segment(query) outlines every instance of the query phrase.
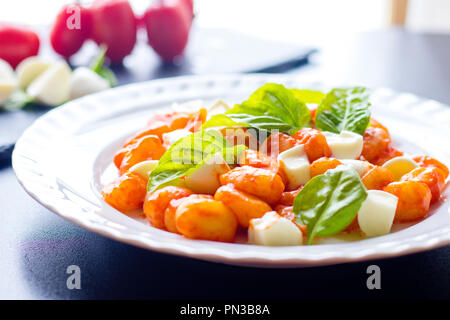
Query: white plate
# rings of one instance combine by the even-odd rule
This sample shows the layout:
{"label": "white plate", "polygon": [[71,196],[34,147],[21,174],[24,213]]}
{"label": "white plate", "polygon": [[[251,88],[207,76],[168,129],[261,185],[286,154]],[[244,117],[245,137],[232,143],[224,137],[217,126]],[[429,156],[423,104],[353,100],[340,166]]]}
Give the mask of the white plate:
{"label": "white plate", "polygon": [[[63,217],[87,229],[120,241],[156,251],[229,264],[264,267],[299,267],[332,264],[396,256],[430,249],[450,243],[450,224],[449,201],[442,201],[430,217],[412,226],[385,236],[355,242],[293,247],[270,247],[191,240],[178,235],[156,229],[141,220],[130,218],[107,205],[102,201],[99,191],[104,183],[111,179],[111,164],[114,153],[127,137],[143,127],[153,112],[171,105],[175,101],[180,102],[194,99],[213,100],[220,97],[232,101],[244,99],[255,89],[267,82],[282,83],[289,87],[330,88],[320,83],[306,83],[292,77],[277,75],[221,75],[171,78],[129,85],[86,97],[69,103],[46,114],[29,127],[17,143],[13,155],[13,167],[20,182],[30,195],[46,207]],[[378,89],[373,91],[372,99],[374,116],[389,127],[396,143],[404,150],[432,155],[445,163],[450,164],[450,149],[448,144],[450,116],[450,108],[435,101],[423,99],[410,94],[396,93],[387,89]],[[448,197],[450,187],[446,189],[444,197]]]}

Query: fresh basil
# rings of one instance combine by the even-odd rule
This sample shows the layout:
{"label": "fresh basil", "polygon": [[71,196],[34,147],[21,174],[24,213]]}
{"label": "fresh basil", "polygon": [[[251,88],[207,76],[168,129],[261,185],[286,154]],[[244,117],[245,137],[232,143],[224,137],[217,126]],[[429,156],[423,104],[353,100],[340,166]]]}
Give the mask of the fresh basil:
{"label": "fresh basil", "polygon": [[224,126],[233,124],[255,128],[261,130],[268,130],[275,129],[284,132],[296,131],[306,126],[310,123],[311,117],[309,110],[305,104],[297,99],[292,91],[279,84],[268,83],[258,89],[244,102],[236,105],[231,109],[226,112],[226,116],[221,115],[212,117],[204,126],[206,128],[220,125]]}
{"label": "fresh basil", "polygon": [[363,135],[370,121],[370,116],[369,89],[362,87],[351,87],[353,88],[341,89],[334,89],[327,94],[319,106],[316,115],[316,127],[321,130],[335,133],[339,133],[345,130],[354,132]]}
{"label": "fresh basil", "polygon": [[92,70],[96,73],[101,77],[108,81],[110,85],[110,87],[113,87],[117,85],[117,79],[113,71],[110,69],[104,66],[104,63],[107,50],[107,46],[105,45],[101,45],[99,49],[99,52],[95,58],[90,68]]}
{"label": "fresh basil", "polygon": [[233,120],[230,116],[223,114],[216,114],[218,115],[213,115],[210,119],[203,124],[202,128],[207,129],[205,128],[222,127],[233,127],[235,126],[248,127],[248,125],[244,123],[240,123]]}
{"label": "fresh basil", "polygon": [[352,222],[366,197],[367,197],[367,192],[357,172],[353,169],[340,166],[332,170],[328,170],[325,174],[317,176],[310,180],[298,194],[295,199],[293,209],[296,217],[296,221],[307,226],[308,238],[308,244],[311,244],[315,236],[326,236],[335,234],[343,230]]}
{"label": "fresh basil", "polygon": [[183,178],[191,174],[204,164],[217,153],[221,153],[223,157],[228,164],[236,163],[236,160],[245,149],[244,145],[234,146],[230,146],[224,137],[217,130],[203,130],[182,138],[173,144],[165,153],[159,161],[158,165],[150,174],[148,185],[148,191],[152,192],[162,187],[170,185],[179,185],[183,183]]}
{"label": "fresh basil", "polygon": [[290,89],[290,90],[295,96],[298,100],[304,103],[309,103],[320,104],[324,97],[325,97],[325,93],[324,93],[320,91],[305,89]]}

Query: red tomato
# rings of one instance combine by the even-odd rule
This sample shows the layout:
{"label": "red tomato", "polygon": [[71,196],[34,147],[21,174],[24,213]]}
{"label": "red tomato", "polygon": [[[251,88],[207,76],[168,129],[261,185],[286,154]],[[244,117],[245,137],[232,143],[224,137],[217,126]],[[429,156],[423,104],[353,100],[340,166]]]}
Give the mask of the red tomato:
{"label": "red tomato", "polygon": [[0,58],[6,61],[14,68],[24,59],[38,54],[40,45],[40,41],[38,35],[32,30],[22,26],[16,26],[4,23],[0,23]]}
{"label": "red tomato", "polygon": [[106,44],[108,48],[107,55],[113,64],[117,64],[121,63],[125,57],[131,53],[136,43],[137,22],[129,2],[125,0],[100,0],[93,3],[91,10],[92,22],[91,38],[99,45]]}
{"label": "red tomato", "polygon": [[157,2],[151,5],[145,12],[143,20],[145,24],[147,32],[149,44],[164,61],[172,61],[183,53],[187,43],[192,22],[192,10],[186,4],[186,0],[179,0],[171,2]]}
{"label": "red tomato", "polygon": [[185,6],[187,7],[189,11],[192,15],[193,18],[194,14],[194,5],[193,0],[182,0],[180,1],[184,2]]}
{"label": "red tomato", "polygon": [[57,16],[51,30],[50,37],[50,41],[54,51],[66,58],[68,58],[79,51],[85,41],[89,37],[91,26],[91,14],[89,9],[85,8],[78,4],[71,4],[63,7]]}

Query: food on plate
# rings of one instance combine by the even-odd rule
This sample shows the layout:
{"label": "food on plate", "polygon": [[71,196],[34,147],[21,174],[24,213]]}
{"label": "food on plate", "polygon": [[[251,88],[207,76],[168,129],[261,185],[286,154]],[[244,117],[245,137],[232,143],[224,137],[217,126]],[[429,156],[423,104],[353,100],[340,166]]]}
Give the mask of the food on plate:
{"label": "food on plate", "polygon": [[136,173],[131,172],[127,172],[111,183],[102,190],[102,195],[106,202],[118,210],[125,212],[141,208],[146,194],[146,187],[147,185],[146,180]]}
{"label": "food on plate", "polygon": [[125,214],[141,209],[153,227],[191,239],[233,242],[240,231],[246,232],[249,245],[284,246],[317,244],[325,239],[354,234],[361,239],[385,235],[391,232],[394,225],[426,218],[430,213],[430,206],[439,201],[446,187],[449,172],[446,165],[429,156],[416,156],[405,154],[396,148],[386,127],[372,117],[368,89],[360,87],[334,89],[327,93],[305,89],[290,89],[278,84],[268,83],[256,90],[247,100],[233,106],[221,101],[222,112],[217,112],[217,102],[210,107],[199,101],[175,105],[173,111],[152,115],[147,127],[125,140],[113,159],[120,177],[104,187],[102,194],[107,203]]}
{"label": "food on plate", "polygon": [[165,229],[164,215],[167,208],[172,200],[183,198],[191,195],[191,191],[187,189],[173,186],[168,186],[148,194],[145,200],[143,209],[145,214],[152,224],[153,226],[161,229]]}
{"label": "food on plate", "polygon": [[393,182],[387,185],[384,189],[384,191],[388,192],[398,197],[398,204],[396,209],[395,220],[400,222],[416,220],[425,217],[429,209],[432,195],[429,187],[423,183],[415,181],[402,181],[398,182]]}
{"label": "food on plate", "polygon": [[390,233],[397,206],[398,198],[390,193],[378,190],[368,190],[368,194],[367,197],[362,204],[357,214],[358,224],[363,232],[368,236],[378,236]]}
{"label": "food on plate", "polygon": [[394,180],[398,180],[404,175],[418,167],[419,167],[417,163],[415,161],[408,157],[403,156],[399,156],[391,159],[385,162],[382,166],[387,169],[394,175]]}
{"label": "food on plate", "polygon": [[257,197],[247,193],[239,190],[232,184],[226,184],[218,188],[214,195],[215,200],[221,201],[235,213],[240,225],[243,227],[248,227],[251,220],[255,218],[260,218],[267,212],[271,211],[271,207],[265,202]]}

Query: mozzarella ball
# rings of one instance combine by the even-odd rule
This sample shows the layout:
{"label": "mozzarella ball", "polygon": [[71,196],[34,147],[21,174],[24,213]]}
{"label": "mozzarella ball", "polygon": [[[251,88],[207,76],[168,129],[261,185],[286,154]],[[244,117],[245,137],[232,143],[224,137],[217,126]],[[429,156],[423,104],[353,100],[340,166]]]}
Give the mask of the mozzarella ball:
{"label": "mozzarella ball", "polygon": [[70,85],[72,73],[69,65],[65,62],[60,62],[55,64],[34,80],[28,87],[27,94],[36,99],[40,102],[52,106],[57,106],[69,100],[70,96]]}
{"label": "mozzarella ball", "polygon": [[23,89],[26,89],[30,83],[51,67],[51,63],[47,62],[36,56],[35,56],[24,59],[17,67],[16,72],[19,86]]}
{"label": "mozzarella ball", "polygon": [[111,87],[108,81],[89,68],[84,67],[80,67],[74,70],[71,80],[70,89],[70,99],[74,99],[90,94],[102,91]]}

